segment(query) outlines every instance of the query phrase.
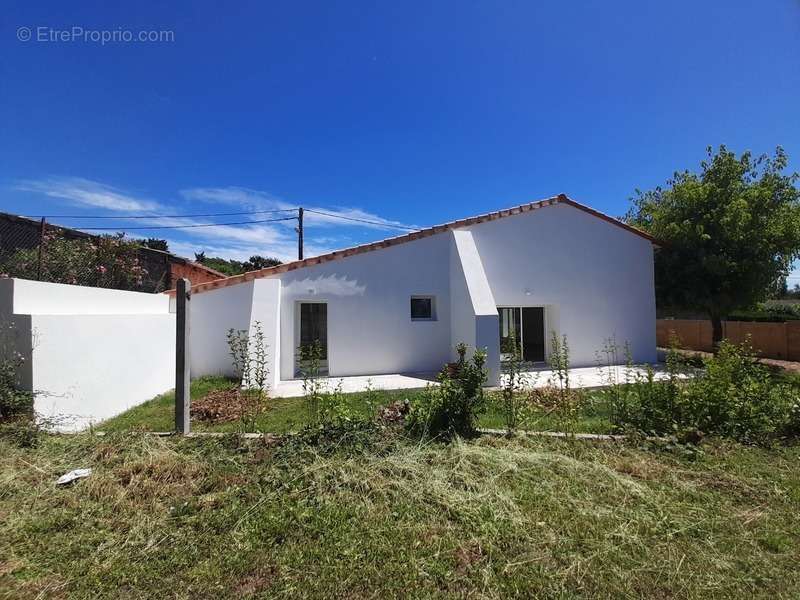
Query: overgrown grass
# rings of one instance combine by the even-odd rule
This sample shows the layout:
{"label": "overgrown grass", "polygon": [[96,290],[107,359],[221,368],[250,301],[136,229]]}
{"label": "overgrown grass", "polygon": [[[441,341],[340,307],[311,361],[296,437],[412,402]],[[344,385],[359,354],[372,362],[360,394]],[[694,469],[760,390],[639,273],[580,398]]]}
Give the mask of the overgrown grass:
{"label": "overgrown grass", "polygon": [[[159,597],[195,598],[468,597],[646,597],[650,598],[763,597],[791,598],[800,596],[800,520],[800,448],[768,450],[711,444],[702,455],[555,440],[488,437],[449,445],[424,444],[399,437],[385,439],[367,452],[324,452],[298,443],[276,448],[237,439],[169,439],[115,433],[103,438],[85,435],[44,437],[35,449],[21,449],[0,438],[0,597],[148,598]],[[55,477],[76,467],[93,467],[92,476],[69,487],[54,487]]]}
{"label": "overgrown grass", "polygon": [[[192,427],[194,431],[210,431],[237,432],[250,427],[262,432],[284,433],[301,429],[309,420],[303,397],[292,398],[268,398],[264,403],[263,411],[245,426],[238,421],[210,424],[193,420]],[[97,426],[98,431],[170,431],[174,429],[174,392],[169,392],[132,409]],[[401,390],[377,390],[344,394],[350,408],[365,416],[378,407],[413,398],[422,393],[419,389]],[[589,399],[582,411],[576,431],[588,433],[609,433],[613,430],[609,419],[610,409],[597,395],[589,395]],[[492,393],[487,404],[487,411],[479,417],[479,426],[489,428],[504,428],[500,393]],[[203,377],[192,381],[191,394],[193,399],[199,399],[211,391],[234,385],[231,380],[220,377]],[[531,421],[525,424],[527,428],[539,430],[557,430],[561,427],[558,418],[546,410],[534,411]]]}
{"label": "overgrown grass", "polygon": [[[170,431],[174,430],[174,408],[175,398],[174,389],[129,410],[107,421],[103,422],[99,428],[105,431]],[[200,399],[212,391],[229,387],[233,385],[233,380],[224,377],[214,376],[207,376],[192,380],[191,384],[190,393],[192,400]]]}

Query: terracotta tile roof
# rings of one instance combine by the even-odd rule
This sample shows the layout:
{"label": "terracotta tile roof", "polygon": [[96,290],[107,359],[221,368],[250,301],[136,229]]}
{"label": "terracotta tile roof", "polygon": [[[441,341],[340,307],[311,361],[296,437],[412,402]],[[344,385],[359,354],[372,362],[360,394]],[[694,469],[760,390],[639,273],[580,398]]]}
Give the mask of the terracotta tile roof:
{"label": "terracotta tile roof", "polygon": [[[250,281],[272,275],[286,272],[384,248],[420,239],[455,229],[532,211],[540,208],[561,203],[567,204],[646,239],[652,243],[658,245],[657,241],[651,236],[643,231],[571,199],[564,194],[553,197],[486,214],[458,220],[424,229],[399,236],[332,252],[318,256],[274,266],[192,286],[192,293],[207,291]],[[175,289],[164,293],[174,294]]]}

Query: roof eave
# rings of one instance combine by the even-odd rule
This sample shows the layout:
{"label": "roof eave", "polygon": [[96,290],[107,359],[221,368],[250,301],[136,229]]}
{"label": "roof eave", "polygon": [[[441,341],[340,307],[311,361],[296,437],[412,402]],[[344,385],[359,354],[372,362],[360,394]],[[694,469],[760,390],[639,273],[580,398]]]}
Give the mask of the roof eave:
{"label": "roof eave", "polygon": [[[564,203],[622,228],[649,241],[656,246],[662,245],[650,235],[639,229],[578,202],[563,193],[546,199],[434,226],[402,235],[309,258],[223,278],[199,284],[193,288],[193,292],[202,292],[238,284],[331,261],[412,241],[458,228],[465,227],[531,211],[547,206]],[[175,289],[164,292],[174,296]]]}

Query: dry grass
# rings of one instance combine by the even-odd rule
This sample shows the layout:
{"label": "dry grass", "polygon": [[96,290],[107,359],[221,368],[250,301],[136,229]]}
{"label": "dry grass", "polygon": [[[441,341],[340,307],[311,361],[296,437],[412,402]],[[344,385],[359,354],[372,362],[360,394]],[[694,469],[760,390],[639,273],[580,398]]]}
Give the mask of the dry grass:
{"label": "dry grass", "polygon": [[[691,457],[664,451],[543,439],[485,438],[443,446],[388,436],[368,445],[369,450],[320,448],[295,443],[280,448],[231,438],[182,440],[118,434],[107,439],[84,436],[43,438],[38,448],[22,449],[0,440],[0,598],[299,597],[474,597],[479,598],[538,597],[798,597],[800,530],[796,516],[800,503],[799,449],[762,450],[712,444],[704,455]],[[81,465],[95,468],[93,476],[64,489],[52,484],[59,474]]]}

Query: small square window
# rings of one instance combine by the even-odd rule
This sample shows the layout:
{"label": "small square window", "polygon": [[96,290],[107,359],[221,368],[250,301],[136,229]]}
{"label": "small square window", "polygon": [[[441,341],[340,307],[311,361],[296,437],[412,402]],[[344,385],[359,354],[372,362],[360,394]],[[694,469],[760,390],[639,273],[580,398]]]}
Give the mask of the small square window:
{"label": "small square window", "polygon": [[435,316],[434,297],[430,296],[411,296],[410,306],[411,318],[413,320],[435,320]]}

